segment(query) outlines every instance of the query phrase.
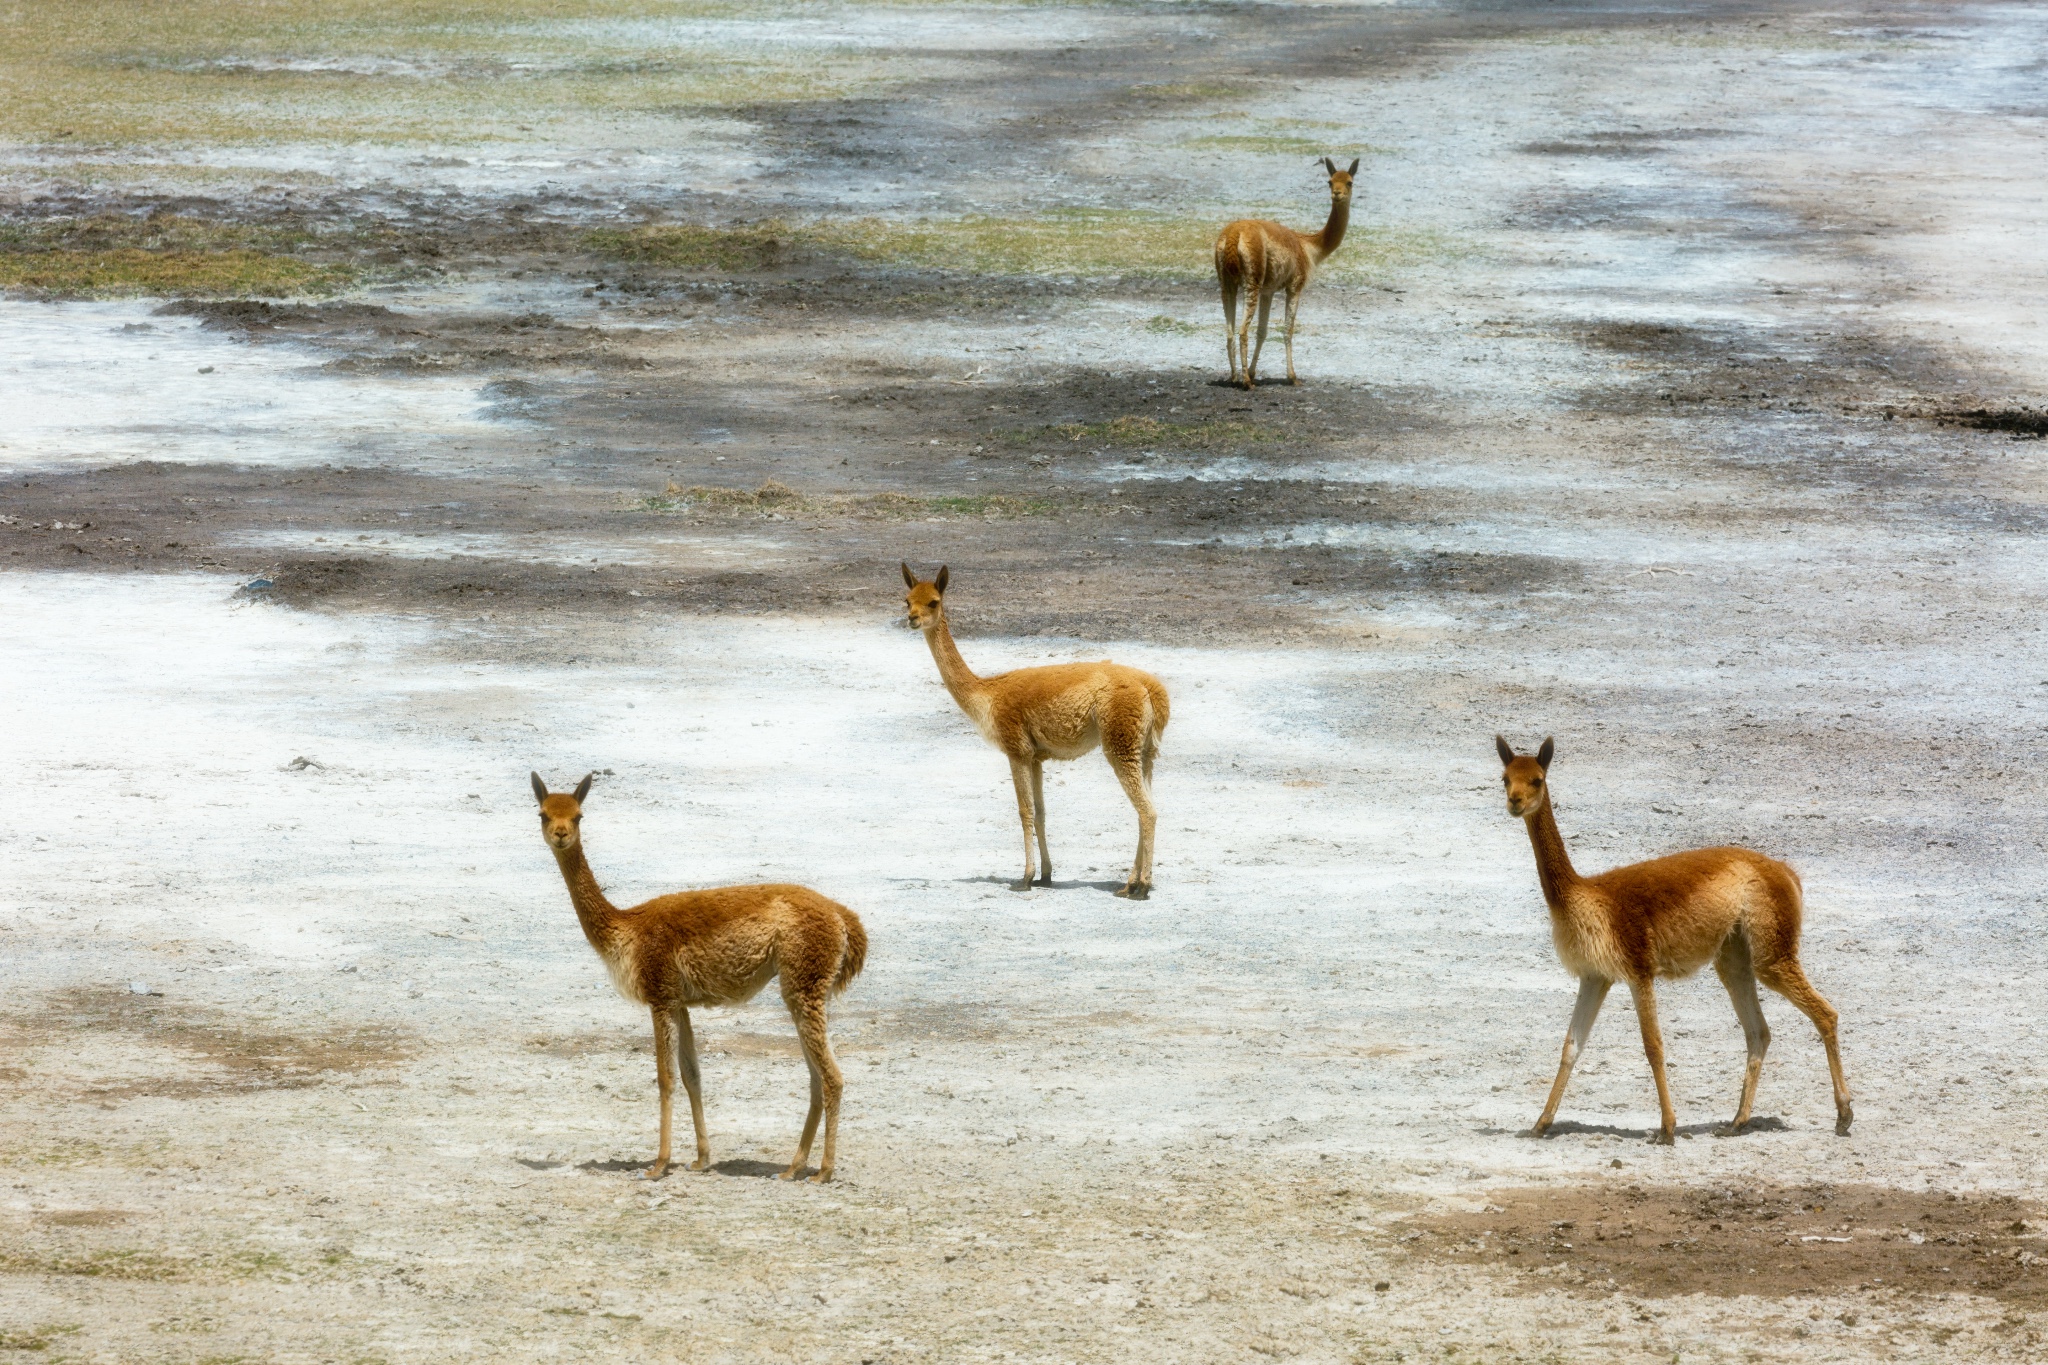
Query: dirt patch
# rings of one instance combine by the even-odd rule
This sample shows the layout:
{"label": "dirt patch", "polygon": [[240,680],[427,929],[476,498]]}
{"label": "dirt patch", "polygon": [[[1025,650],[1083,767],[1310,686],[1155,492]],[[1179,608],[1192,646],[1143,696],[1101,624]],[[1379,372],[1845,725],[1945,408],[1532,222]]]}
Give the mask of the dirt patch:
{"label": "dirt patch", "polygon": [[358,1028],[299,1034],[254,1029],[209,1010],[112,989],[82,987],[48,997],[44,1011],[6,1020],[10,1030],[19,1041],[44,1045],[59,1044],[66,1034],[120,1032],[138,1041],[178,1050],[212,1073],[207,1075],[158,1075],[86,1086],[84,1096],[99,1100],[119,1100],[146,1096],[180,1098],[310,1087],[331,1076],[388,1068],[410,1055],[410,1047],[394,1029]]}
{"label": "dirt patch", "polygon": [[1936,414],[1934,419],[1944,425],[1957,426],[1980,430],[2008,433],[2020,438],[2037,439],[2048,437],[2048,410],[2025,407],[1979,408],[1955,410]]}
{"label": "dirt patch", "polygon": [[1413,1256],[1527,1272],[1531,1290],[1573,1285],[1590,1294],[1621,1292],[1652,1297],[1687,1295],[1788,1297],[1871,1290],[1984,1296],[2031,1308],[2048,1304],[2048,1228],[2041,1205],[2014,1197],[1911,1192],[1882,1186],[1693,1188],[1632,1185],[1618,1188],[1579,1187],[1496,1192],[1484,1212],[1429,1216],[1411,1222]]}

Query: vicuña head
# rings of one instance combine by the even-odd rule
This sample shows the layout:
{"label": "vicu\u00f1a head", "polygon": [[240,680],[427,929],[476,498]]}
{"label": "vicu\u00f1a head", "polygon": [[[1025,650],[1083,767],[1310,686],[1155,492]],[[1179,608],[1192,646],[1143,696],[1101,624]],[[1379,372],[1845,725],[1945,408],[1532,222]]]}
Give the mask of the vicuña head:
{"label": "vicu\u00f1a head", "polygon": [[1505,739],[1497,734],[1496,739],[1497,751],[1503,764],[1503,781],[1506,792],[1508,814],[1515,818],[1525,818],[1539,809],[1548,798],[1546,782],[1547,770],[1555,751],[1554,740],[1546,737],[1535,756],[1517,755]]}
{"label": "vicu\u00f1a head", "polygon": [[1360,163],[1358,159],[1354,158],[1347,169],[1340,170],[1332,159],[1326,156],[1319,163],[1328,171],[1330,191],[1334,200],[1347,201],[1352,197],[1354,179]]}
{"label": "vicu\u00f1a head", "polygon": [[900,567],[908,590],[905,599],[908,624],[922,631],[930,631],[938,628],[944,622],[943,595],[949,579],[948,567],[941,566],[932,580],[919,580],[905,562]]}
{"label": "vicu\u00f1a head", "polygon": [[591,788],[595,774],[587,774],[570,794],[552,794],[538,773],[534,772],[531,777],[534,792],[540,805],[540,816],[544,838],[553,850],[566,852],[580,843],[581,807]]}

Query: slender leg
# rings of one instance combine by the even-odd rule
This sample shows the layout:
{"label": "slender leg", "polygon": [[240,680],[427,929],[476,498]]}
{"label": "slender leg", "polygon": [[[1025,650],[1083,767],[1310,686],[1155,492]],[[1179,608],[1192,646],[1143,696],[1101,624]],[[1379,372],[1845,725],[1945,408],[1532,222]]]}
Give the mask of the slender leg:
{"label": "slender leg", "polygon": [[1768,964],[1758,963],[1756,973],[1763,983],[1784,996],[1815,1024],[1824,1046],[1830,1069],[1837,1112],[1836,1133],[1845,1136],[1849,1134],[1853,1120],[1852,1100],[1840,1059],[1837,1033],[1838,1013],[1812,986],[1795,959],[1784,957]]}
{"label": "slender leg", "polygon": [[1630,987],[1639,1022],[1644,1049],[1653,1073],[1660,1107],[1661,1127],[1653,1142],[1663,1145],[1675,1145],[1675,1112],[1670,1096],[1663,1046],[1657,1018],[1653,978],[1631,983]]}
{"label": "slender leg", "polygon": [[1255,358],[1251,348],[1250,335],[1258,302],[1258,285],[1252,285],[1244,301],[1244,309],[1238,331],[1238,354],[1242,367],[1242,388],[1251,389],[1256,386],[1255,369]]}
{"label": "slender leg", "polygon": [[647,1179],[658,1179],[665,1173],[671,1157],[672,1098],[675,1082],[671,1060],[674,1049],[674,1035],[671,1020],[666,1010],[658,1005],[652,1008],[655,1059],[659,1090],[660,1136],[657,1158],[646,1174]]}
{"label": "slender leg", "polygon": [[1287,375],[1289,385],[1299,385],[1300,381],[1295,370],[1293,354],[1293,345],[1297,312],[1301,291],[1298,287],[1289,292],[1285,301],[1285,344]]}
{"label": "slender leg", "polygon": [[1010,888],[1019,891],[1029,891],[1034,881],[1034,811],[1029,768],[1022,761],[1012,758],[1011,765],[1013,780],[1023,834],[1025,857],[1022,879]]}
{"label": "slender leg", "polygon": [[1272,296],[1270,292],[1262,291],[1258,300],[1257,327],[1257,342],[1252,352],[1252,358],[1248,371],[1249,387],[1255,386],[1256,382],[1255,372],[1267,335]]}
{"label": "slender leg", "polygon": [[1580,989],[1562,1050],[1560,1065],[1546,1105],[1533,1130],[1538,1137],[1547,1132],[1554,1120],[1576,1061],[1584,1047],[1612,982],[1605,978],[1589,975],[1581,978]]}
{"label": "slender leg", "polygon": [[1050,887],[1053,878],[1046,828],[1046,810],[1043,792],[1043,762],[1035,758],[1031,765],[1031,782],[1040,866],[1039,884]]}
{"label": "slender leg", "polygon": [[1770,1033],[1759,1001],[1748,939],[1739,929],[1724,943],[1716,961],[1716,970],[1728,993],[1744,1032],[1747,1054],[1746,1070],[1737,1112],[1724,1133],[1734,1135],[1745,1130],[1751,1119],[1755,1096],[1765,1055],[1770,1042]]}
{"label": "slender leg", "polygon": [[701,1092],[701,1080],[692,1024],[687,1009],[679,1004],[673,1014],[677,1032],[677,1052],[682,1082],[690,1102],[698,1155],[689,1168],[696,1171],[708,1169],[712,1162]]}
{"label": "slender leg", "polygon": [[1102,738],[1103,751],[1138,816],[1139,838],[1130,875],[1125,886],[1116,894],[1130,899],[1141,900],[1149,898],[1151,858],[1156,820],[1156,811],[1142,773],[1145,738],[1140,728],[1139,716],[1118,716],[1105,719]]}
{"label": "slender leg", "polygon": [[780,1178],[795,1179],[807,1163],[822,1112],[824,1120],[824,1148],[818,1172],[811,1178],[813,1183],[825,1183],[832,1177],[836,1156],[836,1134],[844,1079],[832,1053],[827,1032],[822,991],[817,998],[789,1003],[811,1078],[811,1102],[795,1158]]}
{"label": "slender leg", "polygon": [[1236,384],[1239,378],[1239,358],[1237,348],[1237,291],[1234,283],[1221,279],[1221,296],[1226,325],[1226,351],[1230,382]]}

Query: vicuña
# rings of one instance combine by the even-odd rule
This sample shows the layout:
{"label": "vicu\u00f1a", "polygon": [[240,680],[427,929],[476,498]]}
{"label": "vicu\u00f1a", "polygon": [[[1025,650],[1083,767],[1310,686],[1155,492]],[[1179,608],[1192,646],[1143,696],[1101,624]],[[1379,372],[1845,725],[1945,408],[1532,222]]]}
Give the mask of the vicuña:
{"label": "vicu\u00f1a", "polygon": [[1791,867],[1751,850],[1732,846],[1693,850],[1584,877],[1572,867],[1556,821],[1547,776],[1555,744],[1546,737],[1535,756],[1517,755],[1504,738],[1496,736],[1509,814],[1526,822],[1558,956],[1581,983],[1552,1090],[1534,1130],[1539,1136],[1551,1127],[1574,1066],[1612,983],[1628,983],[1660,1102],[1661,1126],[1656,1141],[1672,1144],[1677,1130],[1656,1012],[1655,978],[1684,977],[1713,961],[1744,1030],[1748,1061],[1737,1112],[1725,1132],[1747,1128],[1770,1035],[1756,989],[1759,980],[1789,1000],[1816,1025],[1832,1076],[1837,1134],[1848,1135],[1854,1114],[1839,1054],[1836,1010],[1811,986],[1798,961],[1802,913],[1802,883]]}
{"label": "vicu\u00f1a", "polygon": [[[1221,230],[1214,244],[1214,260],[1226,322],[1226,349],[1231,381],[1251,390],[1257,385],[1256,369],[1266,336],[1273,294],[1284,293],[1287,380],[1298,385],[1292,348],[1299,300],[1315,268],[1338,249],[1347,230],[1357,158],[1343,171],[1327,156],[1320,162],[1328,173],[1332,201],[1328,219],[1320,232],[1302,233],[1272,221],[1247,219],[1230,222]],[[1249,338],[1254,310],[1257,315],[1257,344],[1251,347]],[[1237,314],[1239,295],[1248,292],[1241,326]]]}
{"label": "vicu\u00f1a", "polygon": [[698,1156],[689,1169],[704,1170],[711,1160],[689,1007],[741,1004],[777,977],[810,1073],[810,1106],[794,1158],[781,1178],[802,1174],[823,1113],[823,1155],[813,1182],[826,1182],[834,1170],[843,1078],[827,1037],[827,998],[842,992],[861,970],[868,945],[864,927],[854,912],[805,887],[783,884],[734,886],[669,894],[622,911],[607,900],[584,858],[579,825],[593,778],[587,775],[570,794],[551,793],[537,772],[531,776],[544,838],[558,863],[586,938],[603,961],[619,994],[651,1010],[660,1101],[660,1150],[646,1177],[659,1178],[670,1162],[672,1095],[678,1069],[691,1104]]}
{"label": "vicu\u00f1a", "polygon": [[1043,764],[1047,759],[1073,760],[1100,746],[1139,817],[1139,844],[1128,879],[1116,895],[1145,900],[1152,890],[1155,811],[1151,793],[1153,762],[1169,717],[1168,693],[1160,681],[1146,672],[1107,661],[1026,668],[980,678],[966,666],[949,632],[943,600],[950,572],[942,566],[932,580],[919,580],[906,564],[902,566],[909,623],[924,633],[945,687],[983,736],[1009,759],[1024,838],[1024,873],[1012,889],[1027,890],[1034,882],[1034,843],[1038,857],[1037,884],[1051,886],[1052,868],[1045,830]]}

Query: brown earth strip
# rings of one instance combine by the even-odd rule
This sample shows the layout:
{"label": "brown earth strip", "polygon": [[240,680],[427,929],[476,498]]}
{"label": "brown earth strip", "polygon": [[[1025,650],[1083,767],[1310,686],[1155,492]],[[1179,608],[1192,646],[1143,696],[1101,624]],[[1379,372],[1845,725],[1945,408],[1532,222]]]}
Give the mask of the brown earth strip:
{"label": "brown earth strip", "polygon": [[1986,1296],[2027,1309],[2048,1305],[2048,1222],[2039,1203],[2007,1196],[1908,1191],[1877,1185],[1733,1188],[1628,1185],[1498,1191],[1482,1212],[1433,1215],[1412,1220],[1410,1250],[1417,1257],[1522,1272],[1531,1291],[1571,1286],[1587,1294],[1762,1296],[1827,1295],[1856,1290]]}

